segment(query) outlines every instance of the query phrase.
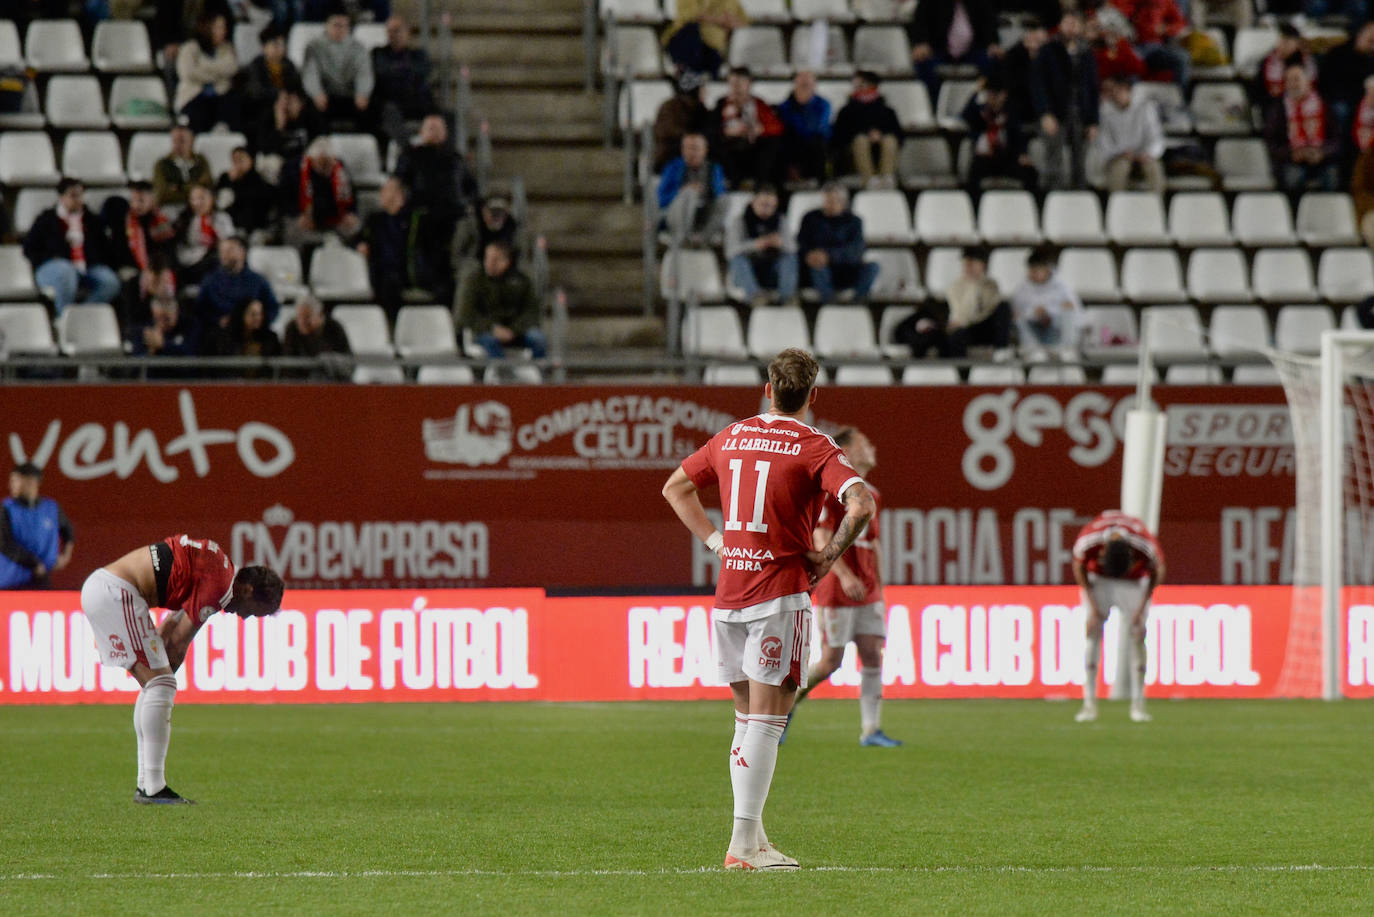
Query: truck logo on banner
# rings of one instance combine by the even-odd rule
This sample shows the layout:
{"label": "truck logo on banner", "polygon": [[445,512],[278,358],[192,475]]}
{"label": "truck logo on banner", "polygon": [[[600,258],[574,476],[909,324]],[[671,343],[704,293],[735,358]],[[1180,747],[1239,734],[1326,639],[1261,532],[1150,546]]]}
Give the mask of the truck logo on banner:
{"label": "truck logo on banner", "polygon": [[423,420],[422,431],[426,457],[431,461],[465,465],[473,468],[495,464],[511,452],[512,444],[511,410],[506,405],[495,401],[486,401],[472,405],[466,404],[459,406],[452,420]]}

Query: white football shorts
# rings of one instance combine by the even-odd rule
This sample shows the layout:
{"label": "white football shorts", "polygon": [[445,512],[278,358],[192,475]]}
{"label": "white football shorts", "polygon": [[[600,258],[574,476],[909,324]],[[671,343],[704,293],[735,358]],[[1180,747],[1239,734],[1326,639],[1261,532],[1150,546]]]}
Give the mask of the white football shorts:
{"label": "white football shorts", "polygon": [[876,602],[858,606],[840,606],[832,607],[818,606],[815,610],[825,645],[831,648],[843,648],[858,635],[869,635],[886,638],[885,602]]}
{"label": "white football shorts", "polygon": [[170,668],[165,646],[156,631],[149,607],[135,586],[102,568],[97,570],[86,579],[81,592],[82,609],[90,624],[103,664],[129,669],[138,661],[151,669]]}
{"label": "white football shorts", "polygon": [[[1146,595],[1149,585],[1149,577],[1144,577],[1137,579],[1115,579],[1091,574],[1089,578],[1088,590],[1084,590],[1083,601],[1085,609],[1088,604],[1088,593],[1106,618],[1114,608],[1121,611],[1128,616],[1133,616],[1146,600]],[[1148,604],[1144,613],[1148,616]],[[1125,626],[1129,627],[1131,622],[1127,621]]]}
{"label": "white football shorts", "polygon": [[713,614],[713,625],[717,654],[717,666],[719,679],[731,684],[746,680],[777,686],[790,678],[801,688],[805,688],[810,648],[811,610],[807,607],[779,612],[765,617],[743,622],[729,620],[718,613]]}

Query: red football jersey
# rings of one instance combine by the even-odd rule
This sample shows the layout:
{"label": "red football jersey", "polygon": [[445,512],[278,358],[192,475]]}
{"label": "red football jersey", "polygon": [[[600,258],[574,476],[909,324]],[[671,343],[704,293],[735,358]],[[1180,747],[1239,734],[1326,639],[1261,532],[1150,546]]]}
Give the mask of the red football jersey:
{"label": "red football jersey", "polygon": [[166,538],[163,542],[171,548],[173,560],[164,598],[164,608],[185,611],[198,629],[212,615],[223,610],[230,601],[235,570],[234,565],[214,540],[196,540],[183,533]]}
{"label": "red football jersey", "polygon": [[[879,516],[877,511],[859,537],[841,558],[866,586],[864,599],[855,602],[845,594],[833,570],[817,583],[812,593],[813,605],[820,607],[850,607],[867,605],[882,601],[882,586],[879,574],[877,548],[880,535]],[[833,530],[845,513],[843,505],[833,498],[827,497],[819,521],[819,525]],[[878,490],[870,484],[869,489],[880,513],[881,499]]]}
{"label": "red football jersey", "polygon": [[718,483],[724,520],[724,549],[715,602],[717,608],[738,609],[809,590],[809,576],[803,553],[812,549],[812,534],[827,494],[839,497],[853,483],[862,481],[833,439],[799,420],[774,414],[763,414],[729,425],[682,463],[683,470],[699,489]]}
{"label": "red football jersey", "polygon": [[1157,540],[1141,520],[1116,510],[1110,510],[1100,514],[1081,530],[1074,544],[1073,557],[1082,562],[1089,573],[1101,575],[1100,556],[1103,548],[1113,533],[1119,532],[1132,550],[1132,563],[1123,579],[1138,579],[1153,574],[1164,561],[1163,552]]}

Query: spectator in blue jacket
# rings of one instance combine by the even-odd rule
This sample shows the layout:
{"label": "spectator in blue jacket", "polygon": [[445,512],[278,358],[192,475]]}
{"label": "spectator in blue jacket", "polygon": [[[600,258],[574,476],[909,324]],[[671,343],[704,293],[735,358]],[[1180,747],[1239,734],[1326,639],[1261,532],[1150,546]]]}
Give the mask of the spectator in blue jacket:
{"label": "spectator in blue jacket", "polygon": [[718,204],[726,193],[725,177],[721,166],[707,159],[708,145],[704,135],[694,131],[683,136],[680,155],[664,168],[658,187],[658,203],[667,229],[675,235],[685,235],[697,242],[719,231]]}
{"label": "spectator in blue jacket", "polygon": [[28,461],[15,466],[9,477],[9,498],[4,501],[0,517],[0,588],[13,589],[45,584],[50,573],[65,568],[71,560],[74,546],[74,536],[71,524],[54,499],[39,496],[42,470]]}
{"label": "spectator in blue jacket", "polygon": [[880,266],[864,261],[865,248],[862,219],[850,210],[848,192],[840,183],[832,181],[823,187],[822,207],[805,214],[797,235],[797,244],[810,286],[824,303],[834,301],[837,289],[845,299],[865,299],[877,279]]}
{"label": "spectator in blue jacket", "polygon": [[796,73],[793,82],[793,92],[777,109],[786,131],[782,152],[782,169],[787,183],[822,182],[828,177],[828,152],[831,136],[832,107],[828,101],[816,94],[816,78],[813,72],[803,70]]}
{"label": "spectator in blue jacket", "polygon": [[207,332],[227,328],[232,314],[236,308],[254,301],[261,302],[265,316],[265,325],[270,326],[280,310],[280,304],[266,278],[246,266],[247,247],[242,237],[234,236],[219,241],[219,266],[205,277],[200,285],[198,302],[200,326]]}

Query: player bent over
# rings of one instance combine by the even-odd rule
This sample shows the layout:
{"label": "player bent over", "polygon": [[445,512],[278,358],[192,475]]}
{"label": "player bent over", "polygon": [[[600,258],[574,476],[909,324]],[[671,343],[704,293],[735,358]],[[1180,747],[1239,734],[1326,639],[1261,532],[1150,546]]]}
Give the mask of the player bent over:
{"label": "player bent over", "polygon": [[[192,802],[173,791],[165,781],[165,761],[170,738],[170,721],[176,689],[175,676],[196,633],[211,615],[224,610],[244,618],[272,615],[280,608],[284,585],[278,574],[263,566],[246,566],[238,571],[214,541],[192,539],[183,533],[135,550],[89,575],[81,589],[82,608],[91,625],[104,664],[126,668],[141,685],[132,716],[137,740],[138,776],[134,802],[144,804],[186,804]],[[155,631],[149,607],[165,608],[173,611]]]}
{"label": "player bent over", "polygon": [[1099,655],[1104,623],[1113,608],[1129,616],[1131,699],[1130,717],[1135,722],[1149,722],[1151,718],[1145,709],[1144,682],[1147,661],[1145,645],[1146,626],[1150,597],[1164,577],[1165,566],[1163,553],[1156,538],[1139,519],[1115,510],[1101,513],[1080,531],[1073,548],[1073,569],[1087,610],[1084,697],[1083,707],[1076,717],[1077,722],[1091,722],[1097,718],[1096,690]]}
{"label": "player bent over", "polygon": [[[731,686],[736,714],[729,766],[734,799],[734,825],[723,867],[729,870],[797,869],[799,864],[770,844],[761,820],[776,764],[779,741],[798,688],[805,686],[811,624],[809,589],[852,544],[875,513],[875,504],[864,482],[834,441],[803,421],[814,398],[818,363],[804,351],[788,348],[771,361],[765,391],[769,411],[726,427],[673,472],[662,492],[685,526],[723,559],[712,614],[719,676]],[[823,495],[833,495],[845,508],[830,541],[819,552],[811,547]],[[706,514],[697,491],[711,485],[719,485],[725,532],[716,531]]]}
{"label": "player bent over", "polygon": [[[898,748],[903,743],[886,735],[881,729],[882,657],[886,631],[886,613],[880,564],[879,521],[880,493],[869,484],[869,490],[875,501],[875,515],[860,538],[834,564],[829,574],[817,583],[811,595],[823,640],[822,656],[808,673],[807,686],[798,694],[798,703],[841,666],[847,643],[854,642],[860,662],[861,746]],[[855,428],[844,428],[833,437],[855,469],[866,480],[876,464],[876,449],[868,438]],[[835,522],[845,511],[834,499],[827,499],[814,533],[815,547],[819,550],[832,539]]]}

